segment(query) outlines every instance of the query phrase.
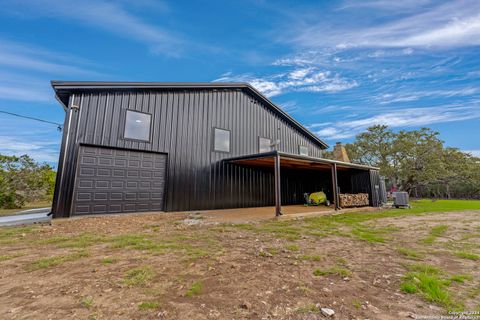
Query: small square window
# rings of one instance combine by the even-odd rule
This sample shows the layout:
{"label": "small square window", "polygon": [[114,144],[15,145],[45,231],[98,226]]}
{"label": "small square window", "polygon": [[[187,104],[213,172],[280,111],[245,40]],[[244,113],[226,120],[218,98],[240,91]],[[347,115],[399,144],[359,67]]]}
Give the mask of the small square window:
{"label": "small square window", "polygon": [[126,110],[126,117],[124,134],[124,138],[127,139],[139,140],[146,141],[150,141],[151,114],[147,114],[130,110]]}
{"label": "small square window", "polygon": [[271,139],[259,137],[259,153],[268,152],[272,150],[272,143]]}
{"label": "small square window", "polygon": [[214,151],[226,152],[230,152],[230,132],[231,131],[222,129],[216,128],[214,128]]}
{"label": "small square window", "polygon": [[300,145],[299,148],[299,154],[304,156],[308,156],[308,148],[309,147]]}

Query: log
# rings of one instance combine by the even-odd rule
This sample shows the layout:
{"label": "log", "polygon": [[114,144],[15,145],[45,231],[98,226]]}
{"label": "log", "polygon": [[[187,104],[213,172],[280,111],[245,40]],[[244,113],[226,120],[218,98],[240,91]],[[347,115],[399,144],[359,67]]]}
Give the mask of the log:
{"label": "log", "polygon": [[356,194],[341,194],[339,195],[340,201],[340,207],[351,207],[368,206],[369,204],[369,197],[368,193],[360,193]]}

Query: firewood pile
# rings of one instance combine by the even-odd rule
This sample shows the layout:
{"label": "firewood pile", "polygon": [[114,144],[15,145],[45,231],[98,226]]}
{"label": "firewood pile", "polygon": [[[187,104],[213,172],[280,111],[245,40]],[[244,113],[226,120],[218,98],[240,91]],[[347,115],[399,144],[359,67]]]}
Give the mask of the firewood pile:
{"label": "firewood pile", "polygon": [[340,207],[351,207],[364,206],[368,206],[369,204],[369,197],[368,193],[360,193],[356,194],[339,194],[340,201]]}

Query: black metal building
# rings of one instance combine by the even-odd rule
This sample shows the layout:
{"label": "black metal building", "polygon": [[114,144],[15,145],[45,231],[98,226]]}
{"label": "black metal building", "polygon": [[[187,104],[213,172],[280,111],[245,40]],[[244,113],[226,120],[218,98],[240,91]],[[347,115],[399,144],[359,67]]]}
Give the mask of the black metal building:
{"label": "black metal building", "polygon": [[141,83],[119,82],[79,82],[51,81],[57,97],[66,112],[52,212],[56,218],[75,215],[143,211],[176,211],[276,205],[279,212],[281,204],[303,203],[303,193],[324,190],[335,204],[339,188],[352,192],[369,192],[372,206],[378,205],[378,196],[372,193],[378,183],[378,171],[374,168],[322,159],[322,152],[327,145],[248,84],[230,83]]}

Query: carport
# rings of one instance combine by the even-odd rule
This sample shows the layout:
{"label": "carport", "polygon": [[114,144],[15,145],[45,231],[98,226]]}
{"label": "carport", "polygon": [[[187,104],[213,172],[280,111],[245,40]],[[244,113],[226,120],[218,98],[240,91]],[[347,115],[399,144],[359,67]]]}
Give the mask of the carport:
{"label": "carport", "polygon": [[[225,159],[224,161],[235,164],[245,166],[252,166],[273,168],[275,201],[275,215],[278,216],[282,215],[282,195],[288,194],[289,198],[288,200],[289,204],[298,203],[303,200],[303,193],[308,193],[321,190],[312,190],[316,183],[320,183],[331,202],[332,202],[336,211],[340,209],[339,193],[357,193],[361,192],[369,194],[370,206],[378,206],[378,168],[333,160],[286,153],[278,151],[270,151],[272,152],[262,153]],[[289,193],[281,188],[296,190]]]}

